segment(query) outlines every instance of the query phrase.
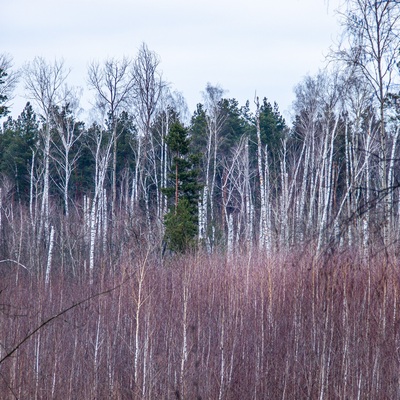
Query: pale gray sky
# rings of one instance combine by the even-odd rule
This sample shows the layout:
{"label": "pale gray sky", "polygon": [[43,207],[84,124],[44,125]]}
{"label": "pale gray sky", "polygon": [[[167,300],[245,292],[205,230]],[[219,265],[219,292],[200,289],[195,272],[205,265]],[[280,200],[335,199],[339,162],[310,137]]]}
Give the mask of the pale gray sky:
{"label": "pale gray sky", "polygon": [[[293,88],[308,73],[315,74],[324,64],[324,58],[340,31],[335,13],[339,0],[288,0],[284,1],[258,0],[235,2],[224,0],[66,0],[59,2],[52,0],[13,0],[2,3],[2,22],[0,26],[0,52],[9,53],[14,59],[15,66],[19,67],[36,56],[42,56],[50,61],[63,57],[66,66],[72,69],[69,79],[69,84],[85,87],[87,66],[91,60],[101,61],[108,57],[121,58],[125,55],[134,57],[142,41],[159,55],[164,79],[171,83],[174,89],[183,93],[192,113],[197,103],[202,101],[201,93],[208,82],[219,85],[227,91],[226,96],[236,98],[242,106],[247,99],[253,100],[255,91],[261,97],[277,102],[282,112],[286,113],[294,99]],[[19,114],[26,101],[18,96],[14,99],[14,114]]]}

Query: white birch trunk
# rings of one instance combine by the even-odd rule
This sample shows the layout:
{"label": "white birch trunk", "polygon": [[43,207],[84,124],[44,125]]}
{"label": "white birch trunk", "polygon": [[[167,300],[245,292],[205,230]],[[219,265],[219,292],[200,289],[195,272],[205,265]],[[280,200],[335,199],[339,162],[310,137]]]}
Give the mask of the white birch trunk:
{"label": "white birch trunk", "polygon": [[291,237],[292,237],[291,244],[297,244],[298,234],[297,229],[297,211],[299,202],[298,197],[295,197],[296,192],[297,188],[297,181],[301,165],[302,165],[305,147],[303,142],[302,150],[300,155],[297,161],[295,171],[293,176],[291,180],[290,187],[288,181],[288,208],[291,201],[293,204],[293,211],[291,225],[290,230],[292,234]]}
{"label": "white birch trunk", "polygon": [[363,244],[364,256],[366,260],[368,256],[369,231],[370,221],[370,160],[370,156],[371,134],[370,130],[367,135],[366,141],[365,162],[365,186],[366,190],[365,199],[365,214],[362,220]]}
{"label": "white birch trunk", "polygon": [[182,398],[186,398],[185,389],[185,372],[186,364],[188,357],[187,331],[188,327],[187,314],[187,310],[189,294],[189,290],[187,282],[183,282],[183,311],[182,332],[183,338],[181,355],[180,376],[180,382],[181,394]]}
{"label": "white birch trunk", "polygon": [[86,244],[90,243],[90,229],[91,225],[90,214],[90,199],[85,195],[84,194],[83,203],[83,207],[84,227],[84,239]]}
{"label": "white birch trunk", "polygon": [[301,186],[300,191],[300,198],[296,212],[296,229],[298,233],[298,237],[299,243],[303,243],[305,233],[304,230],[305,226],[303,223],[306,216],[305,213],[305,205],[308,182],[309,161],[310,157],[310,149],[304,141],[305,153],[304,166]]}
{"label": "white birch trunk", "polygon": [[131,207],[131,213],[133,214],[134,211],[137,206],[138,202],[139,194],[139,180],[141,179],[140,175],[141,171],[142,147],[142,137],[140,133],[139,132],[138,140],[138,144],[136,157],[135,164],[135,170],[134,177],[132,181]]}
{"label": "white birch trunk", "polygon": [[68,199],[69,195],[68,196],[69,190],[69,171],[66,171],[65,181],[64,190],[64,201],[65,213],[67,220],[69,217],[69,203]]}
{"label": "white birch trunk", "polygon": [[[165,138],[166,135],[169,131],[169,120],[168,111],[166,111],[166,118],[165,129],[161,133],[161,188],[163,189],[167,188],[168,168],[168,147]],[[161,214],[160,216],[161,222],[168,211],[168,199],[166,195],[162,193],[161,196],[161,202],[160,206]],[[163,224],[160,225],[163,227]]]}
{"label": "white birch trunk", "polygon": [[46,118],[47,122],[45,130],[44,145],[44,164],[43,187],[43,191],[41,209],[40,234],[41,237],[41,234],[44,227],[44,232],[46,239],[49,232],[49,179],[50,171],[49,167],[50,155],[50,127],[48,126],[49,122],[49,117]]}
{"label": "white birch trunk", "polygon": [[160,191],[159,180],[156,154],[154,142],[154,138],[152,133],[150,133],[150,141],[151,149],[150,147],[151,162],[153,169],[153,176],[156,194],[156,208],[157,224],[159,228],[161,225],[161,202]]}
{"label": "white birch trunk", "polygon": [[266,145],[265,148],[265,154],[264,177],[265,204],[266,212],[266,217],[265,228],[266,230],[264,234],[265,236],[265,248],[269,253],[272,249],[272,218],[271,214],[272,210],[270,198],[270,176],[269,167],[268,150]]}
{"label": "white birch trunk", "polygon": [[51,226],[50,236],[49,241],[49,246],[47,264],[45,278],[45,286],[47,289],[49,284],[50,278],[51,268],[53,251],[54,241],[54,226]]}
{"label": "white birch trunk", "polygon": [[[350,221],[352,213],[352,188],[353,170],[351,160],[351,155],[352,147],[348,133],[348,124],[346,120],[345,129],[345,151],[346,173],[347,199],[347,220]],[[352,245],[352,228],[350,222],[347,225],[347,243],[350,249]]]}
{"label": "white birch trunk", "polygon": [[94,259],[96,237],[97,223],[96,225],[97,207],[97,196],[95,195],[93,200],[92,203],[90,219],[90,239],[89,262],[89,268],[90,280],[90,284],[93,284]]}
{"label": "white birch trunk", "polygon": [[208,208],[209,186],[210,171],[211,155],[211,151],[212,137],[210,132],[209,132],[207,144],[206,163],[206,169],[205,182],[202,195],[201,202],[202,203],[199,209],[199,241],[201,242],[205,241],[208,253],[212,251],[210,245],[207,235],[208,227]]}
{"label": "white birch trunk", "polygon": [[249,251],[252,249],[253,241],[253,210],[251,198],[250,178],[249,165],[249,154],[248,137],[246,137],[245,146],[244,168],[245,168],[244,176],[245,198],[246,232],[246,236],[247,248]]}
{"label": "white birch trunk", "polygon": [[394,206],[394,181],[393,177],[394,173],[394,166],[397,143],[400,130],[398,126],[395,132],[393,139],[392,147],[388,175],[388,186],[390,193],[388,210],[390,210],[389,223],[389,232],[394,232],[394,215],[393,211],[395,207]]}
{"label": "white birch trunk", "polygon": [[97,232],[96,239],[101,241],[102,237],[103,227],[103,215],[104,203],[103,188],[100,188],[100,192],[98,196],[98,205],[96,214],[96,218]]}
{"label": "white birch trunk", "polygon": [[234,241],[234,232],[233,219],[233,215],[231,214],[229,214],[228,219],[228,233],[227,248],[228,260],[229,262],[232,261],[233,257]]}
{"label": "white birch trunk", "polygon": [[134,376],[135,384],[138,384],[139,374],[139,366],[140,346],[139,342],[140,330],[140,320],[141,316],[140,314],[142,303],[142,296],[143,284],[145,273],[145,263],[140,267],[139,274],[138,287],[138,291],[136,297],[136,301],[135,324],[136,322],[135,331],[135,338],[134,361]]}
{"label": "white birch trunk", "polygon": [[312,228],[314,219],[315,207],[314,202],[315,204],[316,188],[316,180],[317,182],[315,167],[315,133],[313,128],[311,132],[310,158],[310,168],[309,166],[310,176],[309,178],[310,182],[310,192],[309,205],[308,216],[306,224],[306,235],[312,231]]}
{"label": "white birch trunk", "polygon": [[34,201],[33,199],[34,179],[34,169],[35,153],[36,152],[32,151],[32,156],[30,172],[30,191],[29,204],[30,218],[32,226],[34,226],[35,225],[33,209],[33,205]]}
{"label": "white birch trunk", "polygon": [[143,351],[143,368],[142,389],[142,398],[144,399],[149,397],[146,396],[147,390],[147,376],[149,368],[149,362],[150,358],[149,351],[149,338],[150,334],[149,327],[149,315],[147,314],[145,318],[145,329]]}
{"label": "white birch trunk", "polygon": [[215,226],[216,224],[214,212],[214,194],[216,177],[217,163],[217,154],[218,142],[217,127],[214,132],[214,136],[213,167],[213,172],[211,185],[210,192],[210,217],[212,225],[211,244],[212,249],[214,248],[215,244]]}
{"label": "white birch trunk", "polygon": [[317,252],[319,252],[324,241],[326,221],[327,196],[328,177],[329,165],[328,157],[329,145],[329,123],[327,123],[327,128],[325,132],[324,144],[323,145],[323,150],[320,163],[320,168],[317,174],[317,177],[319,174],[318,199],[317,215],[318,225],[318,233]]}
{"label": "white birch trunk", "polygon": [[152,232],[151,225],[152,227],[151,221],[150,208],[149,191],[147,185],[146,187],[147,179],[147,175],[144,179],[143,186],[143,192],[145,204],[145,211],[147,226],[149,238],[151,237],[152,233]]}
{"label": "white birch trunk", "polygon": [[[215,244],[214,198],[217,164],[218,135],[224,121],[221,110],[220,103],[224,91],[218,87],[212,87],[209,83],[204,94],[205,105],[207,110],[206,116],[207,130],[206,172],[205,181],[205,186],[203,192],[203,216],[201,238],[205,238],[208,253],[212,251]],[[211,238],[209,235],[209,224],[211,221]],[[213,164],[211,173],[211,161]],[[208,210],[211,213],[208,215]]]}
{"label": "white birch trunk", "polygon": [[222,310],[222,321],[221,325],[220,342],[220,355],[221,359],[220,364],[220,386],[219,395],[218,399],[221,400],[223,399],[225,383],[224,381],[225,375],[225,357],[224,344],[225,334],[224,330],[225,326],[225,317],[224,310]]}
{"label": "white birch trunk", "polygon": [[[205,234],[204,229],[204,219],[203,200],[203,195],[202,193],[201,197],[198,202],[198,237],[199,243],[202,243],[204,239]],[[203,189],[203,194],[204,192],[204,187]]]}
{"label": "white birch trunk", "polygon": [[281,192],[280,211],[281,227],[280,238],[280,242],[281,248],[286,248],[288,245],[289,234],[288,217],[289,202],[288,195],[288,178],[286,158],[287,149],[286,144],[286,140],[284,140],[283,145],[283,159],[281,162]]}
{"label": "white birch trunk", "polygon": [[100,149],[102,139],[101,134],[96,138],[95,168],[95,191],[91,209],[90,222],[90,243],[89,264],[90,284],[93,284],[94,261],[95,245],[97,234],[100,234],[100,229],[98,229],[99,223],[102,215],[100,215],[101,209],[101,204],[104,200],[103,193],[103,187],[110,156],[112,141],[109,142],[102,155]]}
{"label": "white birch trunk", "polygon": [[260,198],[261,202],[260,217],[260,240],[260,248],[263,249],[266,247],[267,238],[266,240],[267,230],[267,213],[266,196],[264,176],[263,166],[262,145],[261,140],[260,117],[260,109],[259,100],[257,97],[256,102],[256,112],[255,116],[256,120],[257,146],[257,158],[258,174],[260,186]]}
{"label": "white birch trunk", "polygon": [[37,393],[39,386],[40,366],[40,361],[41,341],[41,333],[39,329],[39,331],[36,339],[35,348],[35,372],[36,394],[35,398],[38,399],[38,393]]}
{"label": "white birch trunk", "polygon": [[[332,194],[333,172],[332,174],[333,162],[334,140],[335,139],[337,127],[339,122],[339,116],[336,116],[335,124],[331,132],[329,132],[329,119],[327,125],[328,125],[326,135],[326,149],[324,157],[325,171],[325,176],[324,183],[325,187],[324,192],[324,202],[322,216],[319,229],[319,236],[317,250],[319,252],[324,241],[324,234],[327,228],[327,223],[329,219],[329,212],[332,208],[331,200],[332,198]],[[329,150],[329,158],[326,157]],[[328,143],[329,135],[330,137],[330,143]],[[325,162],[325,157],[327,158]]]}
{"label": "white birch trunk", "polygon": [[107,194],[106,189],[103,189],[102,194],[102,214],[103,242],[103,251],[105,255],[107,251],[107,236],[108,230],[107,201]]}
{"label": "white birch trunk", "polygon": [[96,332],[96,336],[94,344],[94,355],[93,364],[94,362],[93,368],[95,373],[94,392],[95,397],[97,397],[98,386],[98,382],[99,360],[100,356],[99,354],[102,343],[100,331],[101,319],[101,314],[99,311],[98,318]]}
{"label": "white birch trunk", "polygon": [[208,226],[208,186],[206,182],[203,189],[202,197],[199,203],[199,239],[200,243],[205,242],[206,246],[208,252],[211,252],[211,249],[207,234]]}
{"label": "white birch trunk", "polygon": [[129,211],[132,217],[132,215],[133,215],[136,202],[137,194],[137,186],[135,178],[135,176],[133,176],[132,179],[132,184],[130,200],[130,204]]}

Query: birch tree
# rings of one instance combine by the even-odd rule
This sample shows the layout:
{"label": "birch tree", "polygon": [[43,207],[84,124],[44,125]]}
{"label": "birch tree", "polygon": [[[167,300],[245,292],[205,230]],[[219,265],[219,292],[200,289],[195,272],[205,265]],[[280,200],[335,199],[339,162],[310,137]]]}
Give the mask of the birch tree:
{"label": "birch tree", "polygon": [[[349,222],[356,213],[359,203],[357,189],[366,184],[361,181],[362,177],[362,171],[365,167],[369,172],[369,160],[371,153],[371,126],[369,122],[366,125],[369,129],[363,129],[363,121],[369,118],[371,107],[371,94],[366,81],[362,76],[352,75],[348,78],[347,90],[344,93],[343,102],[343,106],[346,111],[345,124],[345,160],[346,182],[346,195],[343,200],[346,211],[346,217]],[[353,223],[347,223],[347,243],[350,248],[353,244],[355,234]],[[369,224],[369,213],[364,217],[363,228],[364,239],[368,236]],[[370,195],[369,190],[366,190],[366,196]],[[368,171],[367,176],[370,176]]]}
{"label": "birch tree", "polygon": [[249,184],[246,180],[249,171],[248,162],[248,135],[243,135],[238,143],[231,151],[231,156],[223,159],[223,166],[224,170],[222,184],[222,210],[227,230],[226,236],[228,259],[231,260],[235,248],[234,244],[236,243],[234,231],[235,228],[234,223],[236,223],[236,232],[240,236],[242,226],[249,227],[249,219],[246,213],[246,200],[248,193],[247,189]]}
{"label": "birch tree", "polygon": [[319,251],[326,238],[325,233],[333,215],[333,206],[334,168],[334,162],[333,158],[335,151],[334,143],[338,133],[338,127],[340,118],[340,114],[336,108],[340,93],[337,81],[334,77],[327,85],[325,98],[326,100],[323,105],[324,112],[322,122],[322,131],[324,135],[322,158],[320,166],[322,170],[320,178],[318,220],[319,218],[318,239],[317,250]]}
{"label": "birch tree", "polygon": [[[95,256],[95,252],[96,240],[100,233],[100,222],[106,220],[104,209],[107,203],[105,198],[104,183],[109,163],[113,140],[107,140],[104,134],[104,130],[99,125],[94,125],[91,130],[92,132],[93,146],[91,150],[95,161],[95,172],[94,181],[95,187],[89,215],[90,248],[89,253],[89,266],[90,282],[93,283],[93,279]],[[103,238],[106,234],[106,230],[103,224]]]}
{"label": "birch tree", "polygon": [[113,58],[109,58],[101,65],[97,62],[93,62],[89,65],[88,72],[88,82],[89,86],[95,93],[97,107],[105,111],[108,115],[111,121],[112,141],[113,150],[112,155],[112,215],[115,215],[117,184],[117,178],[116,174],[117,164],[117,131],[118,117],[123,110],[127,109],[128,101],[131,101],[132,92],[135,82],[131,68],[132,61],[127,58],[123,58],[119,60]]}
{"label": "birch tree", "polygon": [[76,96],[75,98],[70,98],[66,104],[62,106],[61,110],[55,108],[53,112],[53,121],[57,135],[57,139],[53,138],[52,143],[55,149],[54,155],[51,157],[55,160],[61,181],[61,188],[63,193],[65,214],[68,219],[69,215],[69,184],[72,173],[76,166],[76,162],[80,154],[80,139],[84,133],[83,124],[76,119],[79,113],[79,101]]}
{"label": "birch tree", "polygon": [[295,128],[300,140],[303,141],[306,147],[304,167],[303,168],[303,177],[300,192],[300,198],[296,212],[296,222],[302,225],[299,236],[301,241],[310,234],[312,230],[315,212],[315,197],[317,194],[316,169],[317,162],[316,158],[318,154],[317,147],[318,122],[319,108],[319,98],[322,92],[321,87],[321,76],[316,78],[306,77],[303,82],[296,87],[296,100],[294,105],[297,115],[297,119]]}
{"label": "birch tree", "polygon": [[261,140],[260,115],[260,106],[258,96],[255,100],[256,110],[255,114],[255,118],[257,141],[257,164],[258,176],[260,188],[260,198],[261,202],[260,217],[260,237],[259,237],[261,249],[265,249],[270,250],[270,242],[268,239],[269,234],[267,224],[267,189],[265,183],[264,169],[265,167],[263,151],[263,146]]}
{"label": "birch tree", "polygon": [[[151,128],[162,93],[165,86],[159,68],[160,60],[157,54],[149,50],[146,44],[142,43],[133,66],[134,96],[134,106],[138,129],[138,143],[134,176],[132,187],[132,196],[135,204],[138,201],[139,185],[144,162],[149,161],[149,176],[154,188],[156,197],[156,214],[158,227],[161,228],[161,203],[160,180],[160,163],[157,156],[157,145]],[[146,194],[145,198],[149,198]],[[149,207],[148,203],[145,207]]]}
{"label": "birch tree", "polygon": [[[220,106],[220,102],[224,91],[220,86],[212,86],[209,82],[203,94],[205,106],[206,114],[207,143],[204,158],[205,178],[203,191],[199,207],[199,241],[205,241],[209,251],[211,251],[214,245],[215,237],[214,212],[214,194],[216,181],[217,163],[217,153],[219,140],[219,136],[225,117]],[[211,237],[208,236],[208,226],[211,221]]]}
{"label": "birch tree", "polygon": [[19,79],[19,71],[13,70],[13,61],[11,56],[2,52],[0,55],[0,118],[8,114],[9,103],[12,98],[15,89]]}
{"label": "birch tree", "polygon": [[176,101],[175,96],[167,89],[162,91],[163,92],[160,98],[160,109],[157,114],[156,122],[154,128],[157,134],[160,150],[159,148],[160,160],[160,185],[161,191],[160,208],[161,218],[164,218],[168,208],[167,197],[163,191],[163,190],[167,188],[168,166],[170,162],[168,152],[168,147],[166,139],[171,126],[178,119],[178,110],[184,108],[179,106],[179,101],[181,97],[178,94],[178,101]]}
{"label": "birch tree", "polygon": [[51,122],[52,109],[63,101],[63,96],[66,92],[61,91],[70,72],[65,69],[63,60],[56,60],[51,64],[41,57],[37,57],[30,63],[26,64],[23,71],[26,91],[28,96],[33,100],[39,109],[44,120],[44,124],[41,131],[41,135],[43,143],[43,160],[44,164],[43,183],[43,191],[41,207],[41,221],[40,226],[43,227],[47,237],[49,232],[49,195],[50,171]]}
{"label": "birch tree", "polygon": [[[345,29],[345,33],[349,46],[340,48],[337,54],[338,58],[354,68],[365,77],[370,86],[379,110],[380,124],[379,156],[381,164],[380,169],[380,183],[379,190],[386,194],[388,187],[387,171],[388,167],[387,161],[390,150],[388,146],[388,141],[386,125],[385,104],[389,92],[392,87],[397,57],[400,46],[400,3],[396,0],[347,0],[347,11],[341,15]],[[387,244],[389,210],[388,203],[385,199],[383,203],[384,223],[384,240]]]}

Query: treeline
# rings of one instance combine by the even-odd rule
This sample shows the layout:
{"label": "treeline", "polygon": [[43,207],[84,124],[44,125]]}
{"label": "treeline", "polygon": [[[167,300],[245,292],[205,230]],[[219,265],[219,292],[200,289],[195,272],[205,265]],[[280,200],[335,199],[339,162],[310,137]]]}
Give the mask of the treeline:
{"label": "treeline", "polygon": [[[0,168],[2,179],[3,206],[7,207],[9,200],[26,206],[40,234],[50,235],[51,228],[49,207],[59,207],[67,219],[73,210],[86,218],[91,234],[102,229],[112,230],[114,218],[124,218],[146,230],[147,238],[163,239],[165,217],[178,206],[178,200],[188,200],[190,217],[186,224],[185,232],[191,229],[192,233],[178,246],[182,232],[170,232],[169,247],[182,251],[198,239],[198,244],[209,249],[227,245],[227,222],[234,217],[237,237],[249,228],[248,208],[250,203],[257,204],[258,198],[249,192],[257,186],[256,167],[258,135],[262,143],[262,152],[269,155],[269,164],[278,166],[283,139],[287,136],[288,129],[276,105],[272,106],[265,98],[258,108],[259,132],[255,125],[255,116],[250,112],[249,105],[240,106],[235,99],[224,98],[222,88],[207,85],[204,94],[204,104],[199,104],[192,117],[185,123],[186,110],[183,99],[169,90],[157,72],[159,58],[144,45],[136,60],[108,60],[103,65],[92,64],[88,72],[98,102],[96,110],[101,117],[90,124],[79,119],[79,104],[76,93],[65,86],[64,65],[58,63],[50,64],[39,57],[26,66],[27,89],[41,109],[40,115],[34,111],[33,105],[29,102],[18,118],[8,117],[3,124],[0,140]],[[243,157],[247,157],[246,177],[233,170],[236,162],[243,163]],[[178,216],[187,211],[181,207]],[[99,227],[98,222],[108,225]]]}
{"label": "treeline", "polygon": [[[399,239],[400,199],[398,194],[399,118],[398,96],[393,85],[397,77],[399,3],[391,1],[381,3],[357,0],[348,2],[349,14],[342,16],[349,45],[335,50],[333,66],[315,76],[306,77],[296,88],[292,124],[287,124],[276,106],[264,99],[241,105],[233,98],[225,98],[222,88],[208,84],[194,113],[190,116],[182,96],[172,90],[161,77],[159,57],[143,43],[135,59],[110,59],[89,64],[87,80],[95,106],[86,121],[80,120],[79,91],[67,86],[68,72],[61,61],[50,63],[40,57],[27,64],[20,73],[25,85],[26,96],[31,99],[19,117],[5,119],[0,136],[0,154],[1,192],[0,222],[3,229],[12,231],[18,206],[27,216],[32,236],[49,251],[62,236],[62,231],[72,219],[82,227],[81,241],[87,247],[85,260],[92,274],[99,249],[118,246],[118,226],[125,225],[124,233],[145,239],[162,255],[201,248],[211,253],[218,249],[226,250],[229,255],[254,248],[274,251],[314,243],[318,252],[327,247],[361,247],[367,256],[370,243],[378,243],[385,248]],[[2,114],[7,115],[7,98],[17,78],[11,67],[10,59],[3,55],[1,64]],[[13,258],[3,250],[2,258]],[[73,258],[71,248],[66,257]]]}
{"label": "treeline", "polygon": [[[380,130],[381,125],[377,110],[372,107],[365,82],[339,73],[321,75],[306,78],[296,89],[295,120],[290,128],[275,105],[256,99],[255,112],[251,112],[249,105],[240,106],[235,99],[224,98],[221,88],[208,85],[204,93],[204,103],[199,104],[187,124],[179,100],[160,84],[158,99],[144,115],[139,110],[145,106],[148,93],[134,109],[121,108],[120,113],[104,107],[104,118],[90,124],[79,119],[77,104],[71,101],[48,105],[47,118],[35,112],[30,102],[17,118],[8,117],[3,124],[0,136],[1,212],[4,229],[17,204],[26,208],[36,235],[48,242],[52,227],[57,238],[61,228],[51,222],[53,208],[67,218],[79,218],[94,252],[96,239],[114,237],[115,220],[121,220],[138,230],[161,248],[182,251],[189,247],[204,247],[210,252],[220,247],[231,253],[256,246],[270,250],[294,247],[311,240],[320,248],[327,244],[331,245],[368,247],[369,241],[377,239],[386,244],[397,239],[399,213],[398,180],[398,127],[396,103],[384,106],[389,115],[384,124],[384,143]],[[37,78],[56,67],[36,58]],[[175,217],[173,226],[166,230],[169,213]],[[111,79],[105,68],[100,75]],[[117,71],[121,61],[113,61]],[[177,228],[181,221],[185,230]]]}

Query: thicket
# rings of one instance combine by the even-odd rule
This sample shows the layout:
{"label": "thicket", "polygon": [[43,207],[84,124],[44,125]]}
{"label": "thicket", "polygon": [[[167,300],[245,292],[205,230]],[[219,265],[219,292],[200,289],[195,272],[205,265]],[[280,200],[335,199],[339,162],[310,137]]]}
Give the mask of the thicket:
{"label": "thicket", "polygon": [[[356,399],[399,398],[400,286],[397,257],[378,253],[367,261],[359,252],[350,250],[315,258],[315,248],[306,248],[273,254],[255,251],[237,256],[230,262],[224,254],[199,253],[168,259],[161,265],[160,259],[151,249],[138,245],[133,238],[124,247],[116,262],[105,255],[100,258],[92,282],[81,266],[74,273],[55,255],[54,262],[61,267],[52,272],[47,285],[41,273],[30,266],[8,261],[1,262],[0,321],[1,350],[0,355],[0,387],[2,399],[85,398],[146,399],[250,399],[263,398],[302,399]],[[30,333],[48,319],[84,299],[84,301],[45,325],[29,338]]]}

